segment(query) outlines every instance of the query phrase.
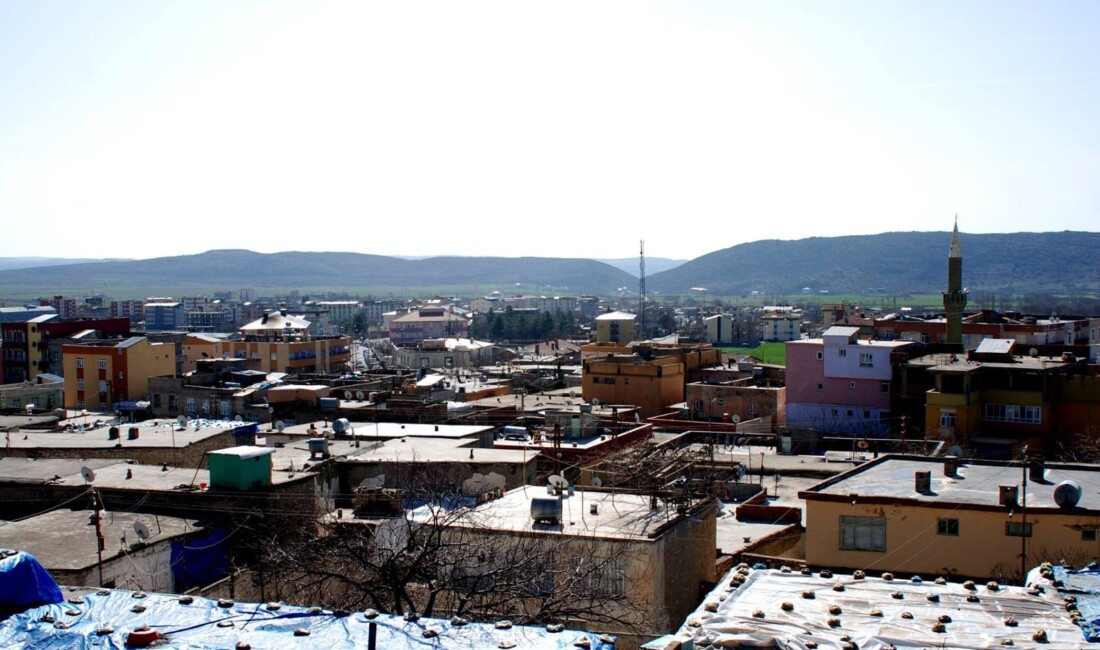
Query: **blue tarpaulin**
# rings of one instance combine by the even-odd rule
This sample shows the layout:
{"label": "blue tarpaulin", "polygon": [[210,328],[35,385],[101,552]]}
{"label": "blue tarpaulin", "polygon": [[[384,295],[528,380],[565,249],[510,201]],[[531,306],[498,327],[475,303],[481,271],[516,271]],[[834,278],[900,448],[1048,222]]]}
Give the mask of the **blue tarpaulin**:
{"label": "blue tarpaulin", "polygon": [[30,553],[0,550],[0,617],[13,613],[23,611],[30,607],[63,601],[62,592],[52,577],[40,563]]}
{"label": "blue tarpaulin", "polygon": [[227,535],[224,529],[216,529],[208,535],[191,539],[185,542],[173,541],[171,549],[171,566],[177,588],[184,590],[213,583],[229,575],[229,560],[225,542]]}
{"label": "blue tarpaulin", "polygon": [[615,650],[614,639],[593,633],[567,630],[552,632],[540,627],[518,626],[503,628],[491,623],[456,625],[441,619],[406,620],[400,616],[379,615],[371,620],[363,611],[340,616],[332,612],[282,605],[221,603],[200,597],[187,604],[177,596],[114,590],[70,595],[69,602],[32,608],[0,623],[0,648],[32,648],[94,650],[123,650],[129,632],[146,625],[165,636],[155,647],[179,650],[231,650],[242,644],[267,650],[333,650],[337,648],[367,648],[370,622],[377,624],[377,650],[476,650],[512,647],[525,650],[577,650],[577,642],[584,638],[592,650]]}

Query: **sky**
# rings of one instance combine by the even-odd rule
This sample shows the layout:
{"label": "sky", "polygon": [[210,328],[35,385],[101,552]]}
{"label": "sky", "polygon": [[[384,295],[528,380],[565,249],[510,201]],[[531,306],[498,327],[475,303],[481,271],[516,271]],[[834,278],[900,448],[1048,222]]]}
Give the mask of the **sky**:
{"label": "sky", "polygon": [[151,258],[220,249],[342,251],[404,256],[467,255],[617,258],[637,256],[642,239],[648,256],[687,259],[753,240],[951,229],[956,213],[963,233],[1097,230],[1100,217],[1100,3],[997,1],[569,2],[166,1],[0,0],[0,256]]}

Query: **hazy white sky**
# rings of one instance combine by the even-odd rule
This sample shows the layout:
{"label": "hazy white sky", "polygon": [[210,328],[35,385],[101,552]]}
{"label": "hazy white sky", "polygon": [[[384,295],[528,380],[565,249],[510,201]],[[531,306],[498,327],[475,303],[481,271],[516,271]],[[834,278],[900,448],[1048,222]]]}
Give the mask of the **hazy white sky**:
{"label": "hazy white sky", "polygon": [[1100,2],[854,2],[487,2],[75,1],[0,0],[0,256],[153,257],[236,247],[259,251],[334,250],[393,255],[538,255],[560,257],[631,257],[643,238],[650,257],[691,258],[746,241],[907,230],[948,230],[957,211],[963,232],[1098,230],[1100,197]]}

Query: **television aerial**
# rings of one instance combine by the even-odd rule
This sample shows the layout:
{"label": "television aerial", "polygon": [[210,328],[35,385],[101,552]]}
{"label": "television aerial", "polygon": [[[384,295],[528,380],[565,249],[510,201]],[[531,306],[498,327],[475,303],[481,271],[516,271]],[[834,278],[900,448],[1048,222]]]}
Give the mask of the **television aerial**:
{"label": "television aerial", "polygon": [[91,468],[86,466],[82,466],[80,472],[83,478],[87,484],[91,484],[95,480],[96,474]]}
{"label": "television aerial", "polygon": [[143,541],[147,539],[151,536],[151,532],[147,525],[140,521],[136,521],[133,526],[134,530],[138,537],[139,541]]}

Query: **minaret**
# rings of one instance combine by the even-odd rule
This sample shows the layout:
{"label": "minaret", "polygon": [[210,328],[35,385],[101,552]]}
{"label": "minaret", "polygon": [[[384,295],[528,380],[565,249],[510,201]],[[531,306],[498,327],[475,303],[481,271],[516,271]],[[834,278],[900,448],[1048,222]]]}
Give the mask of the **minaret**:
{"label": "minaret", "polygon": [[943,295],[943,303],[946,314],[947,334],[946,342],[950,344],[962,345],[962,317],[967,301],[967,294],[962,287],[962,257],[958,234],[957,220],[956,216],[948,260],[948,277],[947,290]]}

